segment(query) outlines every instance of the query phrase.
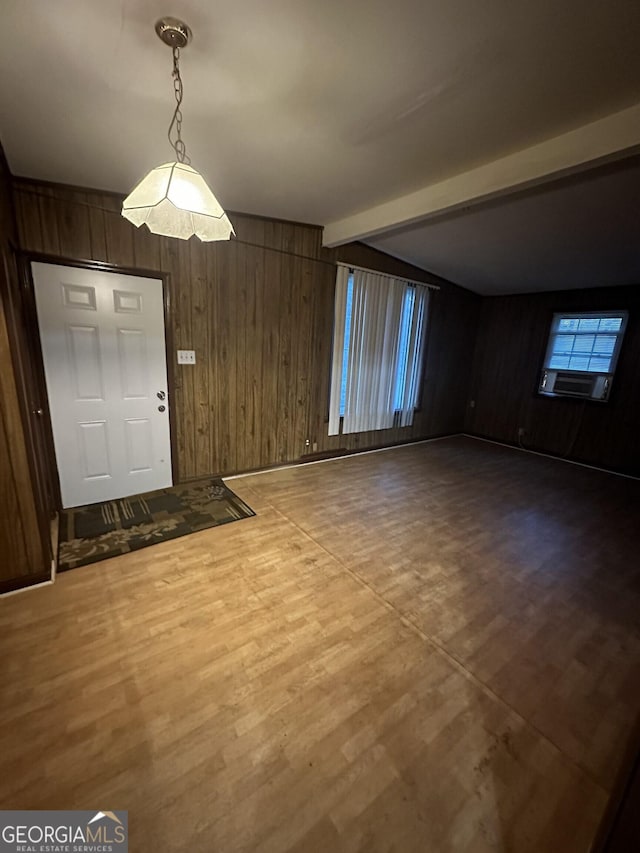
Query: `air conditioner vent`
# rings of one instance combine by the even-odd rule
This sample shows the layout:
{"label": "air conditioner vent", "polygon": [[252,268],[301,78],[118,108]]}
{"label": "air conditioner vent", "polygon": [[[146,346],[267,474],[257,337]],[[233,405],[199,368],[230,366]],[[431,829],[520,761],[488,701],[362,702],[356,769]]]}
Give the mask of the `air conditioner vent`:
{"label": "air conditioner vent", "polygon": [[553,389],[555,393],[569,394],[587,397],[591,397],[594,381],[594,377],[583,378],[559,373],[556,378]]}
{"label": "air conditioner vent", "polygon": [[608,398],[612,376],[605,374],[595,374],[572,372],[564,372],[544,369],[538,389],[540,393],[557,396],[565,396],[604,401]]}

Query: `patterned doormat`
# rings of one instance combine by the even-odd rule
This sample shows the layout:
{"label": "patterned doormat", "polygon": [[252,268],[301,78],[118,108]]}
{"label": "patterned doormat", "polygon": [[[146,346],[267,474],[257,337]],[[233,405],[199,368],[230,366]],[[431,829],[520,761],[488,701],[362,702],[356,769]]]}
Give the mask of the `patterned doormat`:
{"label": "patterned doormat", "polygon": [[58,571],[63,571],[103,560],[195,532],[256,515],[251,509],[217,478],[203,482],[173,487],[117,500],[64,510],[61,512]]}

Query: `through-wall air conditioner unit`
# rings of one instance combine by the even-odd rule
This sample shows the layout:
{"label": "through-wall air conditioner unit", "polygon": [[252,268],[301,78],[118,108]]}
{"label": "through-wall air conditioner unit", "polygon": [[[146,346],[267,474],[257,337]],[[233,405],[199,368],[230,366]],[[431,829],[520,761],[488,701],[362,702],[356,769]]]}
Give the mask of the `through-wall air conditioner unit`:
{"label": "through-wall air conditioner unit", "polygon": [[566,396],[601,401],[607,401],[611,385],[611,376],[607,375],[558,371],[545,369],[542,373],[539,389],[540,393],[552,394],[556,396]]}

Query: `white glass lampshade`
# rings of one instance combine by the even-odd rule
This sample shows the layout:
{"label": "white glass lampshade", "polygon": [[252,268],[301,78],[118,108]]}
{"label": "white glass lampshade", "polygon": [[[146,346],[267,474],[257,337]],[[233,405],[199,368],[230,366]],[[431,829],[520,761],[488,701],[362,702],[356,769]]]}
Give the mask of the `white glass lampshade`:
{"label": "white glass lampshade", "polygon": [[123,203],[122,215],[138,227],[145,223],[152,233],[188,240],[194,233],[201,241],[228,240],[234,230],[223,209],[200,174],[186,163],[170,162],[153,169],[132,191]]}

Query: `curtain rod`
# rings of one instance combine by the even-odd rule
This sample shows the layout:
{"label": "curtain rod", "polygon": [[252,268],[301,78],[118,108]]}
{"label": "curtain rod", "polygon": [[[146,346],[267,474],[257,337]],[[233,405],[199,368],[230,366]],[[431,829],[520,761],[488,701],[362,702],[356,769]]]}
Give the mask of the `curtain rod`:
{"label": "curtain rod", "polygon": [[440,290],[439,286],[432,284],[410,279],[404,276],[385,273],[343,262],[338,261],[337,266],[347,267],[350,270],[357,270],[382,277],[391,278],[395,278],[408,283],[434,290]]}

